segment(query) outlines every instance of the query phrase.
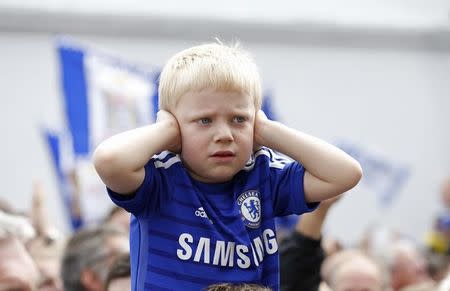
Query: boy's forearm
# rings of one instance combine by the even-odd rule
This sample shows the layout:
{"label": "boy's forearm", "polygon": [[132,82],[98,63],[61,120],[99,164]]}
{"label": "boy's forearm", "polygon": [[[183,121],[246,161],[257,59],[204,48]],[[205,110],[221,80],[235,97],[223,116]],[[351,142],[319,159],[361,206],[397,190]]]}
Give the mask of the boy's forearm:
{"label": "boy's forearm", "polygon": [[[312,199],[307,202],[324,200],[342,193],[353,187],[360,179],[362,172],[359,163],[340,149],[317,138],[288,127],[278,122],[267,120],[263,124],[259,129],[259,134],[258,139],[262,144],[287,155],[301,163],[307,171],[306,175],[311,175],[323,182],[318,188],[314,188],[314,192],[323,192],[318,195],[313,195]],[[323,189],[317,189],[323,186]]]}
{"label": "boy's forearm", "polygon": [[163,123],[157,123],[146,126],[127,131],[113,136],[101,143],[94,153],[94,161],[99,163],[99,156],[108,156],[104,159],[110,161],[110,166],[136,170],[145,166],[145,165],[153,155],[162,151],[168,148],[172,133],[169,126]]}
{"label": "boy's forearm", "polygon": [[94,153],[94,164],[98,173],[102,178],[117,174],[127,175],[127,173],[140,171],[151,158],[154,155],[173,146],[170,144],[178,133],[177,128],[169,121],[164,121],[138,128],[121,133],[111,137],[100,144]]}

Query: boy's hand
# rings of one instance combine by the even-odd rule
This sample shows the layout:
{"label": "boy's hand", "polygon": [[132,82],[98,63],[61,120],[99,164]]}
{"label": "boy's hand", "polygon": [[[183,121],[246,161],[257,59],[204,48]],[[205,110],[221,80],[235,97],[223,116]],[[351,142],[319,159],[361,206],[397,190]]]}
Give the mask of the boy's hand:
{"label": "boy's hand", "polygon": [[159,123],[166,123],[166,124],[168,128],[166,129],[173,133],[173,137],[170,143],[168,144],[167,149],[168,150],[174,153],[180,153],[181,151],[181,136],[179,126],[177,121],[173,114],[169,112],[164,110],[160,110],[159,112],[158,110],[156,122]]}
{"label": "boy's hand", "polygon": [[255,114],[254,133],[254,148],[253,146],[254,152],[263,146],[266,145],[264,141],[264,130],[265,124],[270,121],[262,110],[260,110]]}

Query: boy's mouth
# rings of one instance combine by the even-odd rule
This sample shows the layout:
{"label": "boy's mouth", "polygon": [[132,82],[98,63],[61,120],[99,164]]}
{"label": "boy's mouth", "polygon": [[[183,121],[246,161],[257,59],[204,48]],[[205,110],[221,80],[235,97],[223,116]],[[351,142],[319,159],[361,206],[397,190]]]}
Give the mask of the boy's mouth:
{"label": "boy's mouth", "polygon": [[213,153],[212,156],[213,157],[223,158],[228,157],[233,157],[234,155],[235,154],[231,151],[220,151]]}

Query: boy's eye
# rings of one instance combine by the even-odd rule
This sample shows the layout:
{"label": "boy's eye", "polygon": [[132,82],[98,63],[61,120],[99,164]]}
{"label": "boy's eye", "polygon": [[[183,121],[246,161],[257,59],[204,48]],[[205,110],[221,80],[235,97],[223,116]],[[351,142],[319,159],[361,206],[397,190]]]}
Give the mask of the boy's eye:
{"label": "boy's eye", "polygon": [[207,125],[211,123],[211,119],[209,118],[201,118],[200,120],[199,118],[199,123],[202,125]]}
{"label": "boy's eye", "polygon": [[246,121],[246,118],[242,116],[237,116],[233,118],[233,121],[237,123],[242,123]]}

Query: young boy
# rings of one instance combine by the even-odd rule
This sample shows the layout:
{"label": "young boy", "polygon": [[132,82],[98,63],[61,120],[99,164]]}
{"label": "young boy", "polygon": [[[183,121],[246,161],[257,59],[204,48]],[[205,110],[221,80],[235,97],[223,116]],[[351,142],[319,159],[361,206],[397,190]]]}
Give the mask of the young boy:
{"label": "young boy", "polygon": [[[261,110],[261,88],[259,74],[255,64],[247,54],[238,48],[217,44],[208,44],[190,48],[177,54],[170,59],[161,73],[159,92],[159,111],[156,123],[119,134],[108,139],[98,146],[94,155],[95,168],[108,188],[108,192],[113,202],[132,213],[131,236],[132,290],[199,290],[217,282],[260,284],[278,291],[279,282],[278,246],[275,235],[274,217],[295,213],[300,214],[315,209],[317,202],[341,194],[357,184],[362,174],[359,164],[344,152],[318,139],[267,119]],[[294,161],[278,154],[274,151],[290,156]]]}

